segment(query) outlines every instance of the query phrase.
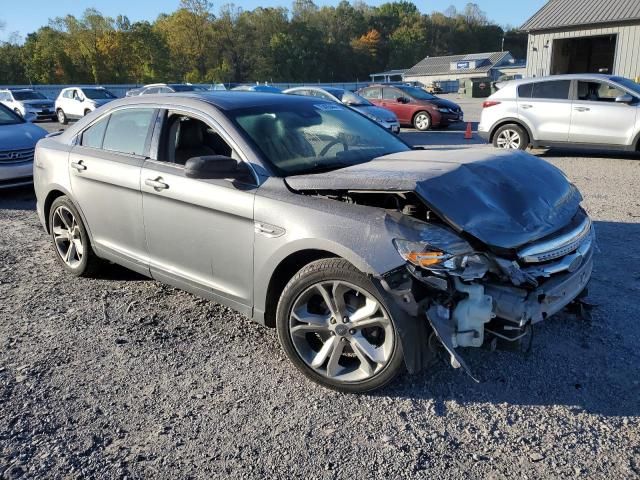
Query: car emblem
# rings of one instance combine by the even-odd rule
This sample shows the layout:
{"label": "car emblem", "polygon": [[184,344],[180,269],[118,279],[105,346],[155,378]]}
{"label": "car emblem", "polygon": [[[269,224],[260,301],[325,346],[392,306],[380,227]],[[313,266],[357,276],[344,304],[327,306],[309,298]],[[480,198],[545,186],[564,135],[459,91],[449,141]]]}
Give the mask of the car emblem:
{"label": "car emblem", "polygon": [[14,160],[20,158],[20,154],[17,152],[11,152],[8,157],[9,159]]}

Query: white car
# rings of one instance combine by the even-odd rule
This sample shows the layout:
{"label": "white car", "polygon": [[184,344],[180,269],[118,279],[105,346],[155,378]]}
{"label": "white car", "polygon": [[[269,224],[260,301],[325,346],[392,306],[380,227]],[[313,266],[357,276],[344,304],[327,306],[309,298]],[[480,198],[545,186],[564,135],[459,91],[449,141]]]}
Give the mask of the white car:
{"label": "white car", "polygon": [[0,89],[0,103],[4,105],[30,122],[32,116],[34,120],[48,120],[55,119],[54,102],[50,100],[42,94],[32,89]]}
{"label": "white car", "polygon": [[71,87],[62,90],[55,102],[55,110],[58,120],[62,124],[67,124],[70,119],[79,119],[103,105],[117,98],[115,95],[103,87]]}
{"label": "white car", "polygon": [[497,148],[525,150],[530,144],[534,147],[581,147],[636,151],[640,149],[640,84],[623,77],[593,74],[575,74],[523,79],[506,83],[484,102],[478,133]]}

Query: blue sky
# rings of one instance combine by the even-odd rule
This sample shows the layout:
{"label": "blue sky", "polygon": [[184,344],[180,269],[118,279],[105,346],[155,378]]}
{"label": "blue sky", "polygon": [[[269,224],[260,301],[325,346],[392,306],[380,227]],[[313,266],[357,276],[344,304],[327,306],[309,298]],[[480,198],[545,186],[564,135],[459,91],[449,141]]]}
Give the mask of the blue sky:
{"label": "blue sky", "polygon": [[[113,16],[120,14],[126,15],[133,21],[155,19],[159,13],[175,11],[180,0],[154,0],[150,1],[122,0],[23,0],[10,2],[10,8],[0,8],[0,21],[5,22],[5,31],[0,34],[0,39],[6,40],[13,31],[23,36],[47,24],[49,19],[67,14],[80,15],[85,8],[94,7],[106,15]],[[528,0],[524,1],[504,0],[475,0],[491,19],[501,25],[519,26],[542,6],[547,0]],[[413,0],[420,9],[427,14],[433,11],[443,11],[452,4],[459,9],[463,9],[468,0]],[[290,8],[292,2],[288,0],[247,0],[233,2],[248,11],[258,6],[284,6]],[[317,5],[335,5],[340,0],[315,0]],[[364,0],[371,5],[385,4],[385,0]],[[230,2],[226,1],[214,2],[214,11],[222,5]]]}

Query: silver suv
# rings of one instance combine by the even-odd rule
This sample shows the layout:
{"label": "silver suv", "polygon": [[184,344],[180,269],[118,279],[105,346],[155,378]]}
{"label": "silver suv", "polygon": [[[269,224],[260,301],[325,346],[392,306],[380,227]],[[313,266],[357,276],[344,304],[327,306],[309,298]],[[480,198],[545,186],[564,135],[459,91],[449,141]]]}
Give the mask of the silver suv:
{"label": "silver suv", "polygon": [[535,147],[572,146],[613,149],[632,151],[638,150],[640,138],[640,117],[638,113],[640,102],[640,85],[624,77],[592,74],[580,74],[526,79],[505,83],[483,103],[483,110],[478,130],[480,135],[498,148],[513,149],[525,149],[530,145]]}

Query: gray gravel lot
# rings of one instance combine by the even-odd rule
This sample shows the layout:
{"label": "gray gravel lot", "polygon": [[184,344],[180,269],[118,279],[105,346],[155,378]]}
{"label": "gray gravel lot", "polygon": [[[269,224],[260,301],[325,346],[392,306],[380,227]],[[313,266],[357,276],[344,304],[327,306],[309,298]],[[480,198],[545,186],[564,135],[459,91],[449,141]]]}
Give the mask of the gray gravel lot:
{"label": "gray gravel lot", "polygon": [[585,205],[596,222],[600,249],[590,290],[595,309],[591,323],[564,312],[536,327],[532,352],[473,350],[464,354],[483,383],[475,384],[462,373],[442,364],[416,376],[403,376],[381,392],[368,395],[341,395],[313,385],[290,367],[272,332],[223,307],[113,267],[97,280],[71,278],[56,265],[49,242],[39,224],[29,188],[0,193],[0,477],[7,478],[367,478],[639,478],[640,466],[640,160],[630,156],[593,155],[575,158],[574,153],[550,152],[542,156],[562,169],[583,192]]}

